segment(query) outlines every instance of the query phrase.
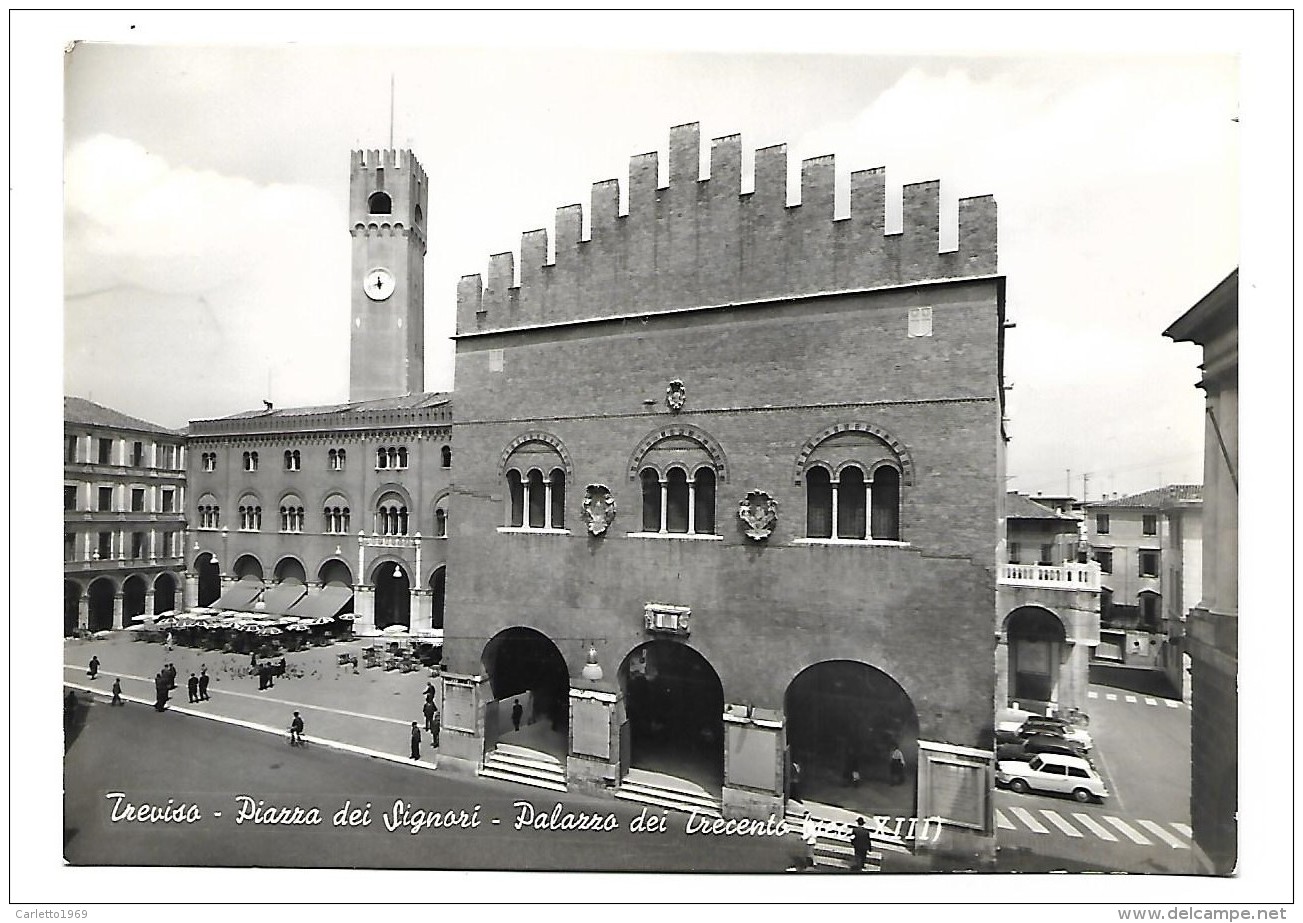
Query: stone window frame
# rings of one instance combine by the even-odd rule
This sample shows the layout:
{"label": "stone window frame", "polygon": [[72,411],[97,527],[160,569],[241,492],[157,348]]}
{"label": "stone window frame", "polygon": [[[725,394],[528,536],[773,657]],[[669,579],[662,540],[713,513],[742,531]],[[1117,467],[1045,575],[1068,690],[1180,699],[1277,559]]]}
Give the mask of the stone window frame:
{"label": "stone window frame", "polygon": [[[913,485],[914,462],[907,446],[884,428],[865,421],[843,421],[828,427],[806,440],[796,458],[793,475],[794,486],[805,488],[806,512],[805,536],[793,540],[798,544],[812,544],[908,547],[910,543],[901,539],[905,488]],[[812,458],[823,443],[843,433],[857,433],[869,436],[881,442],[888,451],[890,457],[869,462],[853,457],[833,466],[821,460]],[[864,519],[864,538],[838,536],[840,529],[838,502],[843,474],[851,469],[858,470],[865,486]],[[873,522],[873,485],[883,470],[891,470],[896,475],[894,519],[894,537],[875,537]],[[816,469],[827,473],[830,492],[829,537],[811,536],[810,510],[811,506],[809,472]]]}
{"label": "stone window frame", "polygon": [[260,532],[262,528],[262,508],[260,499],[254,492],[245,492],[241,496],[237,505],[239,520],[238,531],[247,532]]}
{"label": "stone window frame", "polygon": [[[724,537],[717,532],[721,525],[718,510],[720,487],[728,481],[729,464],[722,446],[712,434],[697,425],[679,422],[662,426],[645,435],[632,452],[627,467],[629,480],[636,482],[640,501],[638,530],[625,535],[631,538],[722,541]],[[685,438],[695,443],[701,457],[688,462],[678,459],[660,462],[646,458],[662,442],[676,438]],[[670,482],[676,471],[684,475],[686,531],[669,530]],[[699,531],[697,527],[697,492],[704,469],[713,473],[710,532]],[[647,474],[654,474],[661,487],[659,501],[657,530],[645,529],[648,516]]]}
{"label": "stone window frame", "polygon": [[[324,533],[334,535],[349,535],[351,514],[351,502],[342,492],[332,491],[322,500],[321,507],[323,512],[324,528]],[[343,503],[331,503],[337,499]]]}
{"label": "stone window frame", "polygon": [[[553,434],[543,431],[530,431],[513,438],[499,455],[499,477],[504,486],[503,525],[496,530],[501,533],[571,534],[566,524],[566,491],[573,482],[573,467],[570,456],[563,442]],[[548,446],[555,458],[542,462],[517,458],[518,450],[531,443],[539,443]],[[535,491],[542,489],[542,526],[531,525]]]}

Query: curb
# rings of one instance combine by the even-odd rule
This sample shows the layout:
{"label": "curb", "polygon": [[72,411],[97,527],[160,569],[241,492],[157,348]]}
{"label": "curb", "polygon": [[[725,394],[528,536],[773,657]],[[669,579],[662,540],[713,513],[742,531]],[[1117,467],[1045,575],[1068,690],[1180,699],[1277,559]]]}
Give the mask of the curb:
{"label": "curb", "polygon": [[[429,771],[437,771],[438,759],[433,763],[412,759],[335,740],[304,735],[305,741],[327,748],[383,760]],[[282,737],[287,736],[287,730],[212,713],[194,710],[178,706],[170,706],[165,710],[184,715],[202,718],[230,725],[272,734]],[[111,700],[111,694],[95,687],[65,681],[62,686]],[[122,700],[152,706],[153,702],[141,697],[123,694]],[[454,758],[445,758],[452,762],[465,762]],[[449,766],[456,772],[459,767]]]}

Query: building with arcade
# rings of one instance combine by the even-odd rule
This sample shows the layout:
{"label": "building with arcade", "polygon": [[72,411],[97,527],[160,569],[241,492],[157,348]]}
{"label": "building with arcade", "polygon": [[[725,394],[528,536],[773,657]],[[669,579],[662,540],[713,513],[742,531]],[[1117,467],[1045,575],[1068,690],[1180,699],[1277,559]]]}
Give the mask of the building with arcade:
{"label": "building with arcade", "polygon": [[265,407],[216,419],[192,421],[189,427],[189,516],[193,540],[186,552],[186,604],[327,618],[351,613],[360,632],[399,624],[415,631],[437,632],[442,630],[451,457],[451,403],[449,394],[423,391],[425,213],[429,182],[420,164],[409,151],[353,151],[350,166],[350,230],[352,244],[350,401],[336,405],[288,408]]}
{"label": "building with arcade", "polygon": [[[834,218],[834,163],[830,156],[802,162],[799,205],[788,204],[786,148],[756,150],[754,192],[742,193],[740,137],[712,141],[709,179],[699,177],[699,126],[671,129],[667,186],[659,185],[657,153],[632,158],[625,215],[616,179],[594,185],[587,238],[578,204],[557,210],[553,260],[546,230],[523,234],[518,272],[512,252],[491,256],[487,275],[462,278],[457,309],[456,471],[452,481],[442,752],[477,762],[481,772],[563,789],[613,789],[616,797],[761,819],[797,803],[867,814],[942,819],[941,834],[929,848],[987,857],[993,853],[992,766],[997,548],[1004,501],[1004,278],[997,274],[996,208],[990,196],[959,201],[957,247],[941,251],[939,183],[905,185],[902,231],[885,233],[886,187],[882,168],[851,173],[849,218]],[[906,759],[902,772],[889,764],[897,747]]]}
{"label": "building with arcade", "polygon": [[80,397],[64,397],[64,635],[124,628],[138,615],[167,612],[179,606],[185,532],[185,438],[182,433],[129,416]]}

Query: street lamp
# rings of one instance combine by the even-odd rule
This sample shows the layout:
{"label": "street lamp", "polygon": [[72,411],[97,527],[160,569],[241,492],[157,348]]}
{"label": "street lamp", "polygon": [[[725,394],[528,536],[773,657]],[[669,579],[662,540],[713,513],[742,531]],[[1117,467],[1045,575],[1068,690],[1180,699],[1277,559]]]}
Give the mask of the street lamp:
{"label": "street lamp", "polygon": [[603,679],[604,674],[601,666],[598,662],[598,654],[594,644],[590,643],[586,653],[586,662],[581,672],[582,678],[591,682],[597,682]]}

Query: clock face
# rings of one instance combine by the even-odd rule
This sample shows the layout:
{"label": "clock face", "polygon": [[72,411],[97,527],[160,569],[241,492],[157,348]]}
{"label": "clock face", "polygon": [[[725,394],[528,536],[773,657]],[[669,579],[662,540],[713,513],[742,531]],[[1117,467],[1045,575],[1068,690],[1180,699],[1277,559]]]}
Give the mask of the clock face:
{"label": "clock face", "polygon": [[395,281],[393,275],[385,268],[374,268],[365,274],[363,285],[366,295],[373,300],[378,301],[388,299],[395,289]]}

